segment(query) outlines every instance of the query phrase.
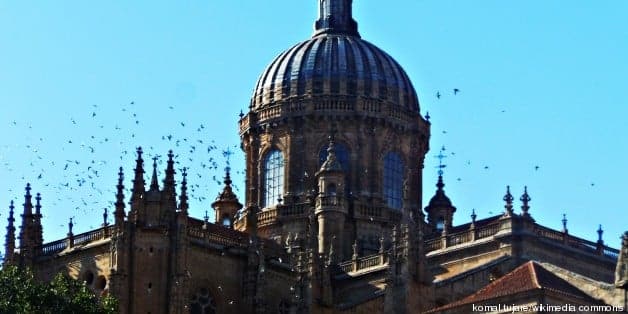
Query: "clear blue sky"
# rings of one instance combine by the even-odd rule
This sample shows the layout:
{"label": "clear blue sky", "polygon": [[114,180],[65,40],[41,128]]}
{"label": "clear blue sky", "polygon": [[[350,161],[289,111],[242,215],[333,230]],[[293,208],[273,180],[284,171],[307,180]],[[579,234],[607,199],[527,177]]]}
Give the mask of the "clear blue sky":
{"label": "clear blue sky", "polygon": [[[68,217],[76,217],[75,233],[100,225],[102,209],[114,201],[117,167],[124,166],[126,176],[125,186],[130,187],[135,146],[145,146],[146,159],[174,148],[179,166],[191,167],[189,180],[195,189],[190,214],[201,218],[219,191],[225,160],[222,151],[229,148],[237,153],[231,157],[237,187],[242,193],[243,158],[237,133],[237,113],[247,108],[257,76],[277,54],[311,35],[316,13],[316,0],[237,1],[39,1],[0,1],[0,223],[3,244],[9,200],[15,200],[21,214],[25,182],[43,195],[44,233],[46,242],[65,236]],[[532,197],[530,214],[543,224],[560,230],[562,214],[567,213],[569,232],[595,241],[598,223],[603,225],[606,241],[617,248],[620,234],[627,229],[628,127],[626,75],[628,71],[628,1],[530,1],[355,0],[354,12],[362,37],[387,51],[405,68],[418,91],[422,113],[430,112],[432,125],[431,147],[424,172],[424,201],[434,194],[436,155],[443,144],[447,148],[446,191],[458,209],[453,223],[467,222],[474,207],[480,218],[502,211],[505,186],[510,184],[517,199],[526,184]],[[435,96],[437,90],[443,95],[439,101]],[[462,91],[454,97],[453,87]]]}

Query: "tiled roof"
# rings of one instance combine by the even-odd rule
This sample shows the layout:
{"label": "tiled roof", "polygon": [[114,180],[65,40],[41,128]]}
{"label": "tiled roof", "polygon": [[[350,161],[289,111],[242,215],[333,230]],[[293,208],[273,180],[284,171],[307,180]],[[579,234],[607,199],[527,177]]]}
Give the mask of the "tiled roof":
{"label": "tiled roof", "polygon": [[457,301],[429,311],[428,313],[433,313],[448,309],[455,308],[462,305],[477,303],[501,297],[508,296],[530,291],[539,290],[544,290],[563,295],[590,303],[598,304],[598,301],[589,296],[566,281],[560,278],[544,268],[536,262],[530,261],[520,266],[509,273],[499,278],[475,293]]}

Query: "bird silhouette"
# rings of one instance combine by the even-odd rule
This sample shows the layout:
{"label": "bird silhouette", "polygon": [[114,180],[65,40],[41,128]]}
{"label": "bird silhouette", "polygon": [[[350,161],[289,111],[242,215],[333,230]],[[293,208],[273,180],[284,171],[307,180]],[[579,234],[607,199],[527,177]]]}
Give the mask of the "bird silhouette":
{"label": "bird silhouette", "polygon": [[454,88],[453,91],[454,95],[456,95],[461,91],[457,88]]}
{"label": "bird silhouette", "polygon": [[437,91],[436,96],[437,99],[440,99],[441,97],[441,95],[439,91]]}

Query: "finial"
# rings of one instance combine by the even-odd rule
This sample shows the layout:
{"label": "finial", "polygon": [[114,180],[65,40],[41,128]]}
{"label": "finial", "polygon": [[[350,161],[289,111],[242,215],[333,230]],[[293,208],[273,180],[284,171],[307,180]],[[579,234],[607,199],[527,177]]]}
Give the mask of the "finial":
{"label": "finial", "polygon": [[230,167],[228,166],[226,167],[225,168],[225,174],[224,181],[223,181],[225,185],[231,185],[232,181],[230,177]]}
{"label": "finial", "polygon": [[30,183],[27,183],[25,190],[26,190],[24,208],[24,214],[25,216],[29,216],[32,215],[32,207],[33,207],[31,199],[32,199],[32,197],[31,192],[30,194],[31,188]]}
{"label": "finial", "polygon": [[35,209],[36,209],[35,213],[37,216],[41,216],[41,198],[42,200],[40,193],[37,193],[35,198],[36,202]]}
{"label": "finial", "polygon": [[124,207],[124,172],[122,171],[122,167],[120,167],[118,171],[118,185],[116,185],[116,190],[117,188],[116,195],[116,200],[118,203],[122,203],[122,207]]}
{"label": "finial", "polygon": [[429,112],[430,111],[426,112],[425,118],[427,122],[429,122],[431,117],[429,113]]}
{"label": "finial", "polygon": [[327,171],[342,171],[343,169],[341,164],[337,158],[336,153],[334,136],[335,130],[332,130],[330,135],[328,137],[329,142],[327,149],[327,155],[326,159],[321,166],[320,171],[326,170]]}
{"label": "finial", "polygon": [[439,159],[439,165],[436,167],[439,169],[438,172],[439,177],[440,177],[444,174],[443,170],[446,166],[443,162],[443,160],[447,157],[444,153],[446,150],[445,146],[442,146],[440,150],[438,155],[435,157]]}
{"label": "finial", "polygon": [[9,210],[10,209],[9,213],[9,217],[8,219],[9,225],[13,225],[14,219],[14,202],[12,199],[10,202]]}
{"label": "finial", "polygon": [[503,199],[506,203],[505,208],[506,209],[505,214],[506,217],[510,217],[513,213],[513,207],[512,203],[514,199],[515,198],[511,195],[510,188],[511,187],[507,186],[507,190],[506,194]]}
{"label": "finial", "polygon": [[137,151],[137,156],[136,163],[135,174],[133,182],[132,197],[131,195],[132,200],[138,200],[142,198],[145,190],[144,172],[143,165],[142,153],[142,148],[138,146]]}
{"label": "finial", "polygon": [[68,225],[69,231],[67,235],[68,237],[72,237],[73,235],[73,225],[74,227],[73,219],[74,218],[70,217]]}
{"label": "finial", "polygon": [[208,215],[208,211],[206,209],[205,213],[204,220],[207,224],[209,218]]}
{"label": "finial", "polygon": [[328,265],[331,265],[335,263],[335,258],[334,243],[336,238],[334,235],[331,240],[330,238],[329,252],[328,261]]}
{"label": "finial", "polygon": [[176,203],[175,179],[174,177],[175,173],[174,166],[174,155],[172,150],[169,150],[167,155],[168,159],[163,182],[163,191],[168,198],[171,202]]}
{"label": "finial", "polygon": [[379,245],[380,243],[379,252],[381,254],[383,254],[385,249],[385,239],[383,233],[383,231],[379,239]]}
{"label": "finial", "polygon": [[242,119],[244,115],[242,110],[241,109],[239,115],[240,119]]}
{"label": "finial", "polygon": [[181,185],[181,192],[180,199],[179,210],[184,213],[187,214],[188,205],[187,188],[187,169],[184,167],[182,170],[182,177],[183,177]]}
{"label": "finial", "polygon": [[524,192],[522,196],[520,197],[520,201],[522,201],[522,208],[521,206],[523,216],[529,217],[530,216],[528,210],[529,212],[529,202],[531,201],[531,197],[528,194],[527,190],[527,186],[524,186]]}
{"label": "finial", "polygon": [[474,209],[473,207],[471,216],[472,222],[473,226],[474,225],[476,221],[477,216],[475,211],[475,207]]}
{"label": "finial", "polygon": [[116,224],[123,221],[125,213],[124,212],[125,203],[124,202],[124,188],[123,181],[124,179],[123,168],[119,166],[118,179],[118,183],[116,187],[117,190],[116,195],[116,201],[115,205],[116,209],[114,213],[116,221]]}
{"label": "finial", "polygon": [[599,243],[603,243],[603,232],[604,232],[602,228],[602,226],[600,223],[597,231],[598,235],[598,241]]}
{"label": "finial", "polygon": [[352,17],[352,0],[318,0],[319,4],[319,14],[318,19],[315,23],[315,28],[314,37],[323,34],[341,34],[359,37],[357,22]]}
{"label": "finial", "polygon": [[563,231],[564,233],[568,233],[567,225],[567,221],[568,221],[566,217],[566,215],[564,212],[562,221],[563,227]]}
{"label": "finial", "polygon": [[108,209],[106,208],[104,208],[103,219],[103,226],[108,226]]}
{"label": "finial", "polygon": [[150,190],[159,190],[159,187],[157,177],[157,161],[158,157],[156,156],[152,158],[153,160],[153,169],[151,181]]}
{"label": "finial", "polygon": [[352,246],[353,255],[353,259],[357,259],[358,257],[358,247],[357,240],[355,240]]}
{"label": "finial", "polygon": [[223,151],[223,157],[227,158],[226,159],[226,162],[227,168],[230,164],[230,156],[234,154],[233,153],[230,149],[231,148],[227,148],[227,149]]}

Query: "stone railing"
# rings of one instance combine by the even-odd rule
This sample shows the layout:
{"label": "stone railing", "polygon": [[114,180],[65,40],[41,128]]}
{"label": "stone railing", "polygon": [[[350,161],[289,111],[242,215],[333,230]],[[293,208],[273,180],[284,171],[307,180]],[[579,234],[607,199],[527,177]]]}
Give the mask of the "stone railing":
{"label": "stone railing", "polygon": [[303,216],[307,215],[310,205],[307,203],[298,203],[294,204],[286,205],[281,205],[276,208],[279,210],[279,214],[281,217],[300,216],[304,215]]}
{"label": "stone railing", "polygon": [[355,219],[371,220],[386,221],[386,222],[395,221],[395,222],[400,220],[402,216],[402,212],[400,210],[383,206],[373,206],[362,204],[356,204],[355,209]]}
{"label": "stone railing", "polygon": [[239,247],[244,245],[244,238],[238,238],[236,239],[203,229],[202,227],[194,227],[190,226],[187,230],[188,230],[188,236],[193,239],[203,240],[204,242],[217,244],[225,246],[232,246]]}
{"label": "stone railing", "polygon": [[374,267],[381,266],[385,265],[387,263],[386,254],[384,253],[380,253],[372,255],[357,258],[338,264],[338,273],[350,273],[359,271]]}
{"label": "stone railing", "polygon": [[426,252],[429,252],[442,249],[444,248],[472,242],[480,239],[492,236],[498,233],[500,229],[500,222],[494,222],[478,228],[473,228],[460,232],[454,233],[428,240],[425,243]]}
{"label": "stone railing", "polygon": [[320,196],[316,198],[316,207],[333,206],[344,207],[344,198],[337,196]]}
{"label": "stone railing", "polygon": [[551,229],[535,224],[533,230],[534,234],[541,238],[542,238],[557,242],[561,242],[569,247],[581,250],[615,259],[619,256],[619,250],[607,246],[602,243],[593,242],[570,235],[567,233]]}
{"label": "stone railing", "polygon": [[[594,254],[606,256],[612,258],[617,258],[619,251],[604,245],[603,243],[597,243],[573,236],[569,235],[568,233],[555,230],[536,224],[522,225],[538,238],[561,243],[567,246]],[[496,235],[500,230],[502,223],[498,220],[494,222],[478,228],[470,228],[463,231],[442,236],[427,240],[425,244],[426,253],[471,242]]]}
{"label": "stone railing", "polygon": [[109,225],[104,227],[69,237],[59,240],[44,244],[41,248],[42,255],[51,255],[62,251],[69,247],[80,245],[85,245],[96,241],[110,238],[113,233],[114,227],[113,225]]}
{"label": "stone railing", "polygon": [[[324,113],[332,111],[349,113],[354,112],[369,115],[375,115],[380,116],[384,112],[387,116],[399,121],[409,121],[415,117],[415,113],[405,110],[401,110],[397,104],[380,99],[358,99],[354,100],[336,99],[324,99],[319,98],[315,99],[303,99],[293,98],[280,100],[273,105],[255,109],[257,112],[257,120],[262,121],[286,116],[288,114],[308,114],[316,112],[322,112]],[[245,131],[250,125],[250,121],[247,114],[240,121],[240,132]]]}
{"label": "stone railing", "polygon": [[42,247],[42,254],[45,255],[49,255],[62,251],[67,247],[67,243],[68,243],[66,239],[63,239],[59,240],[44,244]]}
{"label": "stone railing", "polygon": [[271,224],[277,221],[278,213],[278,211],[276,207],[275,208],[271,208],[260,212],[257,214],[257,222],[259,227]]}

